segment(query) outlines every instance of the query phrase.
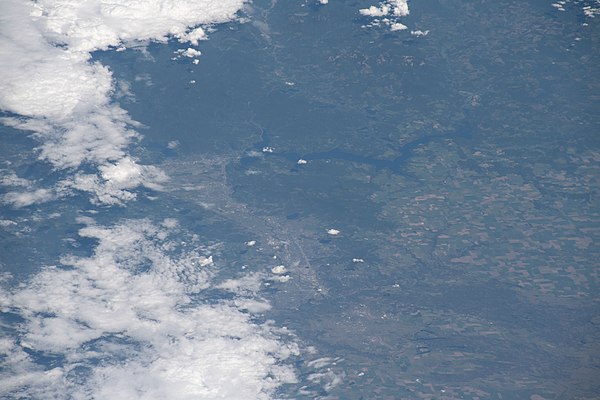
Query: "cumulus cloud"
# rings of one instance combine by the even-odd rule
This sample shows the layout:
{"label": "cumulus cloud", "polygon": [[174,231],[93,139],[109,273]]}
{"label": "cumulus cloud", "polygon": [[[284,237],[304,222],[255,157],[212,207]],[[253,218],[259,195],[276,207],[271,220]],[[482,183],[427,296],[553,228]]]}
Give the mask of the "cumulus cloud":
{"label": "cumulus cloud", "polygon": [[[232,399],[268,399],[280,385],[295,382],[294,370],[285,361],[299,351],[294,341],[280,339],[290,334],[269,322],[255,323],[252,313],[264,312],[271,306],[256,294],[261,285],[259,275],[214,284],[212,256],[200,250],[177,250],[179,241],[168,239],[179,224],[170,218],[157,226],[146,220],[125,222],[111,226],[98,226],[88,217],[79,236],[98,243],[90,256],[64,256],[58,266],[46,266],[24,285],[0,290],[0,309],[23,318],[11,338],[0,338],[0,397],[20,398],[169,399],[211,398]],[[140,138],[135,121],[115,101],[116,84],[109,69],[90,58],[94,50],[133,46],[142,41],[165,41],[170,37],[196,45],[207,36],[202,26],[232,20],[245,0],[44,0],[30,1],[8,0],[0,2],[0,108],[12,115],[1,123],[29,132],[39,141],[38,156],[68,176],[49,189],[11,173],[4,174],[0,184],[12,189],[2,199],[18,208],[64,196],[75,191],[89,192],[94,203],[120,204],[136,198],[136,187],[143,186],[157,191],[168,177],[155,166],[139,164],[128,152],[128,147]],[[232,300],[203,302],[201,293],[208,288],[232,292]],[[200,51],[188,47],[186,54],[196,56]]]}
{"label": "cumulus cloud", "polygon": [[116,205],[122,205],[127,202],[137,198],[137,194],[131,190],[139,186],[143,186],[156,191],[162,190],[161,183],[165,182],[168,178],[162,170],[154,166],[140,165],[128,157],[125,157],[115,163],[109,163],[98,168],[99,174],[89,174],[77,173],[70,179],[60,182],[58,186],[64,194],[70,189],[76,189],[80,191],[91,193],[91,202],[95,204]]}
{"label": "cumulus cloud", "polygon": [[0,175],[0,185],[5,186],[22,187],[26,187],[31,186],[32,182],[26,179],[20,178],[12,171],[1,171],[2,175]]}
{"label": "cumulus cloud", "polygon": [[[581,8],[585,16],[590,18],[594,18],[598,15],[600,15],[600,0],[583,1],[571,0],[560,0],[551,4],[555,9],[562,12],[566,11],[566,7],[574,4]],[[587,21],[582,25],[588,26]]]}
{"label": "cumulus cloud", "polygon": [[[91,195],[90,201],[94,204],[115,205],[122,205],[127,202],[137,198],[137,193],[129,189],[142,185],[154,190],[162,190],[160,183],[166,181],[166,176],[163,171],[153,166],[142,166],[136,164],[130,169],[122,172],[122,177],[115,179],[108,178],[92,174],[87,174],[79,173],[70,179],[63,181],[59,183],[62,193],[67,193],[69,189],[75,189],[85,192],[89,192]],[[114,165],[102,166],[107,169],[112,169]]]}
{"label": "cumulus cloud", "polygon": [[383,25],[388,27],[392,31],[406,30],[408,28],[400,22],[400,18],[409,15],[408,0],[389,0],[382,2],[377,6],[371,6],[368,8],[358,10],[361,15],[374,18],[373,22],[367,26],[378,26]]}
{"label": "cumulus cloud", "polygon": [[126,45],[141,41],[165,41],[170,37],[201,39],[205,37],[204,30],[198,29],[199,25],[220,23],[230,21],[244,4],[245,0],[104,0],[88,1],[50,0],[38,0],[33,13],[43,19],[47,34],[53,41],[66,44],[71,50],[89,52],[99,49],[104,49],[122,44]]}
{"label": "cumulus cloud", "polygon": [[392,6],[394,15],[400,17],[409,15],[409,13],[408,0],[391,0],[387,2]]}
{"label": "cumulus cloud", "polygon": [[[297,345],[290,340],[285,341],[279,338],[288,334],[271,323],[255,323],[247,312],[265,312],[270,306],[262,299],[239,298],[235,300],[205,303],[197,300],[199,293],[211,286],[212,270],[197,261],[203,256],[198,250],[178,251],[169,237],[177,227],[170,219],[157,226],[146,220],[129,221],[113,226],[99,226],[91,223],[80,230],[80,236],[97,241],[93,254],[87,257],[66,256],[59,266],[47,267],[33,277],[29,283],[0,298],[2,308],[18,312],[25,320],[19,340],[0,340],[0,397],[20,396],[37,398],[158,399],[220,398],[225,399],[268,399],[281,384],[295,382],[294,370],[284,361],[298,353]],[[31,355],[51,356],[63,361],[55,363],[54,368],[46,369],[36,363]],[[55,388],[45,393],[43,388]]]}
{"label": "cumulus cloud", "polygon": [[16,208],[26,207],[33,204],[50,201],[58,197],[58,195],[56,191],[43,188],[37,188],[35,182],[19,177],[12,171],[1,171],[2,175],[0,175],[0,186],[15,188],[17,190],[9,190],[0,197],[0,202],[11,205]]}
{"label": "cumulus cloud", "polygon": [[12,191],[4,194],[2,198],[3,202],[11,205],[17,208],[25,207],[34,204],[38,203],[42,203],[50,201],[56,198],[56,196],[51,190],[40,188],[42,189],[38,189],[30,191]]}
{"label": "cumulus cloud", "polygon": [[390,30],[393,31],[405,30],[409,28],[405,25],[401,23],[397,22],[390,24]]}
{"label": "cumulus cloud", "polygon": [[[116,86],[110,69],[90,59],[92,51],[114,47],[133,46],[141,41],[166,41],[170,36],[197,45],[198,41],[206,38],[206,34],[200,25],[224,22],[233,19],[245,0],[97,0],[93,1],[41,0],[35,2],[7,0],[0,3],[0,108],[19,116],[2,119],[3,123],[32,133],[39,142],[39,158],[48,162],[56,169],[77,170],[83,163],[99,169],[98,179],[88,179],[86,183],[103,182],[102,172],[113,165],[134,162],[127,152],[127,147],[140,137],[135,130],[136,124],[114,100]],[[109,204],[114,204],[114,196],[106,196],[106,185],[99,184],[97,194],[93,186],[84,186],[97,202],[107,198]],[[127,184],[130,188],[143,183],[136,179]],[[47,200],[47,196],[31,195],[30,199]],[[70,186],[78,189],[81,185],[80,177],[78,182],[73,182]],[[190,48],[188,52],[196,54],[197,50]],[[147,178],[144,183],[150,188],[150,183]]]}
{"label": "cumulus cloud", "polygon": [[[253,313],[263,313],[271,307],[259,294],[265,275],[251,274],[221,282],[213,282],[216,275],[212,255],[202,249],[180,250],[181,240],[170,239],[180,227],[175,220],[167,219],[156,225],[147,220],[125,221],[111,226],[99,226],[90,217],[78,219],[86,225],[78,234],[87,242],[97,243],[90,255],[64,256],[57,266],[46,266],[22,285],[10,287],[0,280],[0,310],[18,315],[21,321],[8,338],[0,338],[0,398],[186,399],[195,398],[245,399],[269,399],[281,385],[297,380],[289,359],[298,354],[298,347],[290,333],[268,322],[256,322]],[[138,125],[116,101],[117,85],[109,68],[91,60],[91,52],[113,48],[119,51],[146,41],[163,42],[172,37],[196,45],[207,37],[204,26],[232,20],[245,0],[7,0],[0,2],[0,108],[11,115],[0,122],[28,132],[39,141],[38,156],[65,177],[49,188],[39,188],[38,183],[8,173],[0,183],[11,188],[2,201],[21,207],[66,196],[75,191],[89,193],[93,203],[122,204],[136,198],[140,185],[158,191],[167,177],[158,167],[138,164],[127,149],[141,137],[136,130]],[[205,290],[228,292],[225,300],[203,301]],[[199,51],[188,47],[187,54],[198,55]]]}
{"label": "cumulus cloud", "polygon": [[373,6],[372,6],[366,9],[362,9],[358,11],[364,16],[377,17],[381,17],[386,16],[389,14],[390,10],[389,6],[388,6],[384,4],[379,7]]}
{"label": "cumulus cloud", "polygon": [[179,42],[184,43],[188,42],[196,46],[203,40],[207,40],[207,35],[204,29],[200,27],[198,27],[182,34],[174,35],[178,38]]}

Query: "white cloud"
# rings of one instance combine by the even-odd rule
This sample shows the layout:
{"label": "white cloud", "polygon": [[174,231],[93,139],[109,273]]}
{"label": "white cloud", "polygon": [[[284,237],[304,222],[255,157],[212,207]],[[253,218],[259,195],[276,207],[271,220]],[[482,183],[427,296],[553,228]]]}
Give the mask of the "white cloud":
{"label": "white cloud", "polygon": [[379,7],[373,6],[368,7],[370,8],[358,10],[360,13],[365,16],[376,17],[381,17],[385,16],[389,14],[390,10],[389,6],[388,6],[384,4]]}
{"label": "white cloud", "polygon": [[199,57],[202,53],[198,50],[192,48],[189,48],[185,49],[178,49],[176,53],[182,56],[184,56],[190,58]]}
{"label": "white cloud", "polygon": [[[560,0],[550,5],[558,10],[563,12],[567,10],[564,8],[573,4],[581,8],[585,16],[590,18],[594,18],[598,15],[600,15],[600,0],[582,1],[574,0]],[[582,25],[588,26],[587,21]]]}
{"label": "white cloud", "polygon": [[[164,251],[172,246],[167,236],[176,228],[172,221],[156,226],[144,219],[109,227],[89,225],[80,230],[80,236],[99,241],[90,257],[64,257],[62,266],[45,268],[26,285],[14,290],[0,299],[2,306],[20,314],[25,320],[20,342],[4,339],[0,341],[0,397],[16,395],[39,398],[162,399],[218,398],[223,399],[268,399],[281,384],[295,382],[294,370],[284,361],[298,353],[297,345],[289,340],[283,341],[280,336],[290,337],[287,331],[275,327],[269,322],[261,324],[252,321],[249,312],[265,312],[270,306],[263,299],[245,296],[230,302],[205,303],[195,300],[195,295],[210,287],[213,274],[208,266],[201,267],[197,261],[201,255],[196,251],[187,252]],[[50,370],[45,370],[28,356],[26,350],[65,359]],[[57,388],[60,392],[42,392],[46,388]]]}
{"label": "white cloud", "polygon": [[228,279],[218,284],[216,287],[230,292],[242,295],[253,295],[259,292],[263,284],[263,280],[265,279],[265,275],[260,273],[250,273],[238,278]]}
{"label": "white cloud", "polygon": [[[221,283],[222,290],[234,291],[234,299],[208,303],[198,302],[198,294],[213,285],[213,258],[198,251],[176,253],[177,242],[168,240],[170,231],[178,229],[176,221],[167,218],[158,227],[147,221],[127,221],[111,227],[98,226],[88,219],[79,236],[98,241],[91,257],[64,257],[60,266],[47,266],[25,285],[1,291],[0,308],[20,314],[24,321],[13,339],[0,339],[0,397],[47,398],[145,399],[240,398],[267,399],[281,384],[295,382],[294,371],[284,360],[298,353],[297,344],[278,338],[285,332],[269,323],[255,323],[250,313],[267,311],[271,306],[256,294],[262,285],[261,275],[251,275]],[[0,2],[0,108],[16,115],[1,122],[29,132],[39,141],[39,157],[69,175],[52,188],[39,188],[12,173],[2,178],[2,185],[25,188],[5,194],[3,200],[19,207],[64,196],[76,190],[90,193],[93,202],[117,205],[136,198],[135,187],[143,186],[159,191],[166,175],[154,166],[140,165],[126,150],[139,136],[135,122],[115,101],[116,84],[109,69],[91,60],[91,51],[113,47],[119,50],[148,40],[164,41],[170,36],[196,45],[207,36],[201,25],[229,21],[243,4],[243,0],[121,0],[101,1],[40,0],[35,2],[8,0]],[[29,352],[58,358],[52,370],[37,362]],[[83,172],[82,165],[94,167],[95,173]],[[200,52],[189,47],[185,54],[197,56]]]}
{"label": "white cloud", "polygon": [[204,29],[200,27],[193,29],[188,32],[181,34],[176,35],[180,42],[184,43],[188,42],[196,46],[199,44],[199,41],[206,40],[208,38]]}
{"label": "white cloud", "polygon": [[394,15],[400,17],[409,15],[409,13],[408,0],[391,0],[387,2],[392,6],[394,11],[393,10]]}
{"label": "white cloud", "polygon": [[0,395],[5,396],[10,393],[16,395],[11,398],[30,398],[41,399],[60,398],[63,391],[61,379],[63,371],[59,368],[44,370],[34,363],[29,355],[25,352],[21,346],[13,340],[6,338],[0,338],[0,370],[9,371],[13,374],[4,376],[0,374]]}
{"label": "white cloud", "polygon": [[221,23],[231,20],[243,5],[244,0],[112,0],[80,1],[58,0],[41,0],[36,2],[40,12],[47,16],[44,19],[48,36],[58,42],[67,44],[70,49],[85,52],[116,46],[122,43],[127,44],[148,40],[165,41],[171,36],[182,38],[188,36],[199,39],[204,38],[203,31],[197,29],[198,25]]}
{"label": "white cloud", "polygon": [[409,28],[405,25],[401,23],[397,22],[390,24],[390,30],[392,31],[396,31],[405,30]]}
{"label": "white cloud", "polygon": [[378,26],[383,25],[389,27],[391,31],[395,31],[406,30],[408,27],[401,23],[399,19],[406,16],[410,13],[408,5],[408,0],[388,0],[382,2],[377,6],[371,6],[368,8],[358,10],[361,15],[362,15],[374,18],[373,22],[366,26]]}
{"label": "white cloud", "polygon": [[[181,41],[189,40],[194,45],[206,37],[205,31],[198,25],[224,22],[233,19],[245,0],[97,0],[93,1],[41,0],[34,2],[7,0],[0,2],[0,108],[22,117],[18,118],[5,118],[1,122],[19,129],[30,131],[39,142],[39,158],[50,163],[54,168],[76,170],[84,163],[99,168],[99,174],[114,165],[135,162],[127,153],[127,147],[140,136],[134,129],[137,125],[113,99],[117,89],[110,70],[97,62],[91,61],[91,51],[113,47],[133,46],[142,41],[164,41],[169,37],[177,37]],[[88,179],[84,190],[91,192],[96,201],[106,200],[113,205],[115,196],[107,195],[102,179]],[[143,181],[130,174],[130,184],[118,183],[129,188],[142,184],[153,186],[147,179]],[[78,189],[82,182],[72,182],[69,186]],[[120,196],[121,202],[136,196]],[[197,54],[197,50],[190,48],[188,52]],[[39,196],[40,201],[46,201],[47,197]]]}
{"label": "white cloud", "polygon": [[344,372],[337,367],[338,363],[344,361],[341,359],[336,359],[328,357],[321,357],[308,362],[306,363],[307,370],[313,371],[307,375],[306,380],[309,384],[303,386],[300,391],[300,394],[310,398],[319,398],[318,393],[323,390],[328,391],[341,384],[345,376]]}
{"label": "white cloud", "polygon": [[41,188],[31,191],[26,191],[20,192],[14,191],[4,194],[2,198],[2,202],[9,204],[17,208],[25,207],[33,204],[47,202],[52,200],[56,198],[56,195],[50,190]]}
{"label": "white cloud", "polygon": [[[232,399],[269,399],[279,386],[297,380],[288,359],[298,353],[298,347],[286,330],[275,327],[272,322],[257,323],[251,314],[265,312],[271,306],[258,295],[267,277],[257,272],[214,284],[215,267],[210,256],[201,250],[177,251],[178,241],[169,239],[171,232],[180,228],[176,222],[168,219],[156,226],[146,220],[125,222],[112,226],[100,226],[83,216],[79,221],[86,224],[79,235],[97,243],[91,256],[65,256],[59,266],[46,266],[25,284],[0,290],[0,309],[17,314],[23,319],[10,338],[0,338],[0,397],[18,398],[171,399],[209,398]],[[0,2],[0,109],[15,115],[0,122],[28,132],[39,141],[38,157],[68,176],[50,188],[42,188],[13,174],[2,181],[7,186],[26,188],[4,194],[3,201],[21,207],[70,195],[75,190],[90,193],[93,203],[120,204],[135,199],[137,186],[158,190],[167,177],[158,167],[139,164],[127,150],[138,139],[137,124],[115,100],[118,88],[110,69],[91,59],[91,51],[113,48],[117,51],[151,41],[165,41],[171,37],[196,45],[206,37],[205,26],[232,20],[245,0],[5,0]],[[230,300],[203,302],[201,294],[206,289],[229,291]],[[37,360],[37,356],[52,357],[52,364]]]}
{"label": "white cloud", "polygon": [[596,1],[595,5],[593,6],[588,5],[583,7],[583,11],[585,16],[592,18],[594,18],[598,15],[600,15],[600,1]]}
{"label": "white cloud", "polygon": [[429,34],[429,30],[421,31],[423,30],[412,30],[411,33],[411,35],[419,37],[423,36],[427,36]]}
{"label": "white cloud", "polygon": [[272,268],[271,271],[273,274],[280,275],[286,273],[287,271],[286,267],[283,265],[279,265]]}
{"label": "white cloud", "polygon": [[4,174],[0,178],[0,185],[4,186],[23,187],[27,187],[31,186],[32,182],[28,180],[18,177],[14,172],[10,171],[2,171]]}
{"label": "white cloud", "polygon": [[[5,219],[0,219],[0,227],[4,228],[18,225],[17,222],[11,220]],[[2,279],[0,278],[0,283]],[[0,276],[1,277],[1,273]]]}
{"label": "white cloud", "polygon": [[89,174],[77,173],[71,178],[58,183],[61,193],[68,193],[68,189],[76,189],[84,192],[88,192],[92,195],[91,202],[95,204],[116,205],[121,205],[136,198],[137,194],[130,190],[139,186],[143,186],[153,190],[159,191],[163,190],[161,184],[168,180],[165,173],[157,167],[145,165],[140,165],[136,163],[128,157],[124,157],[116,163],[109,163],[98,167],[99,175]]}

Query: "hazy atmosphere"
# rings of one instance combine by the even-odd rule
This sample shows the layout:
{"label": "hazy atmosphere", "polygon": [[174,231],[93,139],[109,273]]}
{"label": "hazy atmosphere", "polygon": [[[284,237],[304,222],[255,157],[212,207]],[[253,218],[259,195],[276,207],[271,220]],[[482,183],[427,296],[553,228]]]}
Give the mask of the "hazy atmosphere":
{"label": "hazy atmosphere", "polygon": [[600,399],[600,73],[600,0],[112,0],[1,0],[0,17],[0,399],[262,399]]}

